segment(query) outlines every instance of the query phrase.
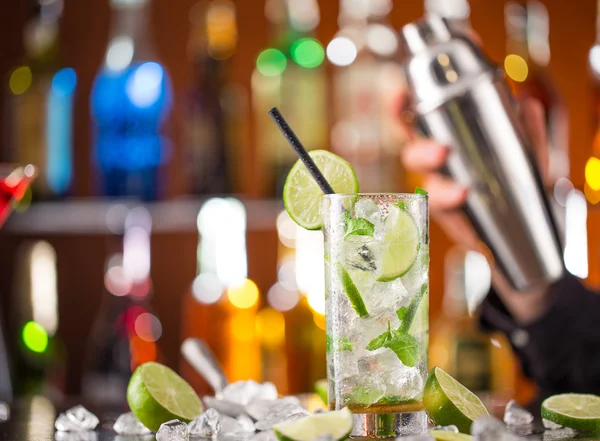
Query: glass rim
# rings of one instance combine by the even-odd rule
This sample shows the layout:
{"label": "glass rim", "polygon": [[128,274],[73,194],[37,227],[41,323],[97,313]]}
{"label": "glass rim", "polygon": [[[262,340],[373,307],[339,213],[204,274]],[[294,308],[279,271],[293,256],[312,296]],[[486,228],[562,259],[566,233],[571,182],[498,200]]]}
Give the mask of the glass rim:
{"label": "glass rim", "polygon": [[339,197],[345,197],[368,196],[379,197],[383,196],[392,197],[413,198],[413,197],[426,199],[428,196],[427,194],[411,193],[404,193],[386,192],[378,193],[372,192],[366,193],[362,193],[343,193],[327,194],[323,195],[323,198],[333,199]]}

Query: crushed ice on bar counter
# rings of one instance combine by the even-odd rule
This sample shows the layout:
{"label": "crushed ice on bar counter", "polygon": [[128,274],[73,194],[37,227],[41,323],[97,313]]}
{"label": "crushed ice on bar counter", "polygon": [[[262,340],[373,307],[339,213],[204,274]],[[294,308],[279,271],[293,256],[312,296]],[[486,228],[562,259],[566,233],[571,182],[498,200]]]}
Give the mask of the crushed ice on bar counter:
{"label": "crushed ice on bar counter", "polygon": [[4,422],[9,420],[10,418],[10,408],[8,404],[4,402],[0,401],[0,422]]}
{"label": "crushed ice on bar counter", "polygon": [[298,404],[291,403],[281,406],[275,406],[271,408],[265,417],[257,421],[255,425],[256,429],[261,430],[266,430],[270,429],[275,425],[283,422],[292,421],[309,415],[311,414]]}
{"label": "crushed ice on bar counter", "polygon": [[156,441],[186,441],[189,439],[188,428],[187,424],[175,419],[176,420],[171,420],[162,424],[156,434]]}
{"label": "crushed ice on bar counter", "polygon": [[471,433],[473,436],[475,441],[518,441],[519,438],[507,430],[506,426],[502,422],[497,419],[492,417],[482,416],[473,422],[471,429]]}
{"label": "crushed ice on bar counter", "polygon": [[221,428],[220,422],[219,420],[220,416],[218,411],[212,408],[210,408],[198,416],[188,424],[188,431],[191,436],[195,436],[207,438],[211,438],[219,433]]}
{"label": "crushed ice on bar counter", "polygon": [[55,422],[55,428],[59,431],[72,431],[70,432],[89,431],[94,430],[99,423],[99,420],[96,416],[81,405],[79,405],[69,409],[65,412],[60,414]]}
{"label": "crushed ice on bar counter", "polygon": [[[60,431],[56,431],[54,439],[56,441],[98,441],[98,433],[94,431],[80,431],[76,432]],[[120,441],[118,434],[114,441]],[[125,441],[133,441],[130,437]],[[148,440],[142,440],[145,441],[150,441]]]}
{"label": "crushed ice on bar counter", "polygon": [[265,418],[269,412],[272,407],[280,407],[292,404],[300,406],[300,402],[297,397],[289,396],[273,400],[269,400],[257,399],[253,400],[246,407],[246,412],[253,418],[258,421]]}
{"label": "crushed ice on bar counter", "polygon": [[534,417],[531,413],[522,407],[514,400],[510,400],[507,404],[505,410],[504,416],[503,418],[505,423],[510,426],[518,426],[529,425],[533,423]]}
{"label": "crushed ice on bar counter", "polygon": [[401,436],[396,438],[396,441],[435,441],[433,437],[430,436],[425,434],[420,434],[422,435]]}
{"label": "crushed ice on bar counter", "polygon": [[442,426],[438,425],[430,429],[431,430],[444,431],[456,433],[459,433],[457,426],[453,425]]}
{"label": "crushed ice on bar counter", "polygon": [[255,431],[254,427],[250,428],[246,426],[245,428],[237,419],[223,414],[219,416],[220,429],[220,433],[228,435],[241,435],[251,433]]}
{"label": "crushed ice on bar counter", "polygon": [[248,441],[278,441],[278,440],[273,430],[266,430],[268,431],[264,431],[260,432],[249,439]]}
{"label": "crushed ice on bar counter", "polygon": [[219,398],[227,401],[245,406],[255,399],[272,400],[277,399],[277,391],[273,383],[267,382],[261,384],[249,379],[248,381],[240,381],[230,384],[224,388]]}
{"label": "crushed ice on bar counter", "polygon": [[149,429],[144,426],[135,416],[131,411],[126,413],[122,414],[118,417],[113,426],[113,430],[118,434],[123,435],[144,435],[152,433]]}
{"label": "crushed ice on bar counter", "polygon": [[543,441],[550,441],[569,440],[576,436],[578,432],[570,428],[564,427],[562,428],[548,431],[544,432],[543,437],[542,436]]}
{"label": "crushed ice on bar counter", "polygon": [[553,422],[547,419],[543,418],[542,421],[544,427],[549,430],[554,430],[561,429],[563,426],[559,424]]}

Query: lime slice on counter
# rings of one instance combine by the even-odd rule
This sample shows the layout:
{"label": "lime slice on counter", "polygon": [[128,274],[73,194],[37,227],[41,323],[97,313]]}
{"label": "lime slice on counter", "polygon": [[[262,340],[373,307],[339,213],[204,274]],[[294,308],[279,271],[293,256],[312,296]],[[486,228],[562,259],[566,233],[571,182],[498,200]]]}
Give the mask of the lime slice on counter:
{"label": "lime slice on counter", "polygon": [[589,394],[581,394],[567,393],[552,396],[543,401],[541,408],[541,413],[542,417],[557,424],[574,429],[589,432],[600,432],[600,396]]}
{"label": "lime slice on counter", "polygon": [[274,426],[273,429],[279,440],[286,441],[311,441],[321,436],[328,434],[338,441],[344,440],[348,438],[353,428],[353,421],[352,414],[348,408],[344,408],[338,411],[334,411],[311,415],[293,421],[281,423]]}
{"label": "lime slice on counter", "polygon": [[337,268],[338,272],[338,276],[346,294],[353,308],[360,317],[364,317],[368,315],[368,311],[361,295],[356,286],[352,280],[348,272],[342,264],[338,262]]}
{"label": "lime slice on counter", "polygon": [[431,430],[428,434],[437,441],[473,441],[473,436],[462,433],[456,433],[448,431],[438,430]]}
{"label": "lime slice on counter", "polygon": [[187,382],[171,369],[161,364],[153,362],[149,362],[141,365],[136,369],[131,378],[127,390],[127,399],[130,409],[142,424],[152,431],[157,432],[161,424],[174,419],[178,419],[188,423],[203,411],[202,403],[194,390]]}
{"label": "lime slice on counter", "polygon": [[475,420],[481,416],[489,416],[489,413],[479,398],[473,393],[439,367],[434,367],[430,372],[424,390],[423,403],[426,411],[430,419],[437,425],[456,425],[460,432],[465,433],[469,433],[471,425]]}
{"label": "lime slice on counter", "polygon": [[412,299],[408,307],[407,313],[402,321],[400,328],[401,331],[406,332],[412,335],[416,335],[428,330],[429,328],[429,297],[427,294],[428,288],[425,283],[421,288],[419,293]]}
{"label": "lime slice on counter", "polygon": [[326,406],[328,403],[328,383],[326,379],[322,379],[317,381],[314,386],[315,392],[323,402]]}
{"label": "lime slice on counter", "polygon": [[378,271],[378,281],[392,281],[406,274],[411,268],[416,260],[420,246],[420,237],[419,230],[415,221],[410,213],[406,210],[397,206],[393,205],[389,208],[389,213],[385,220],[385,231],[383,241],[381,261]]}
{"label": "lime slice on counter", "polygon": [[[299,225],[310,230],[319,230],[322,226],[321,205],[323,193],[308,170],[299,159],[291,169],[285,181],[283,192],[283,199],[286,210],[292,219]],[[359,189],[359,184],[352,166],[339,156],[324,150],[314,150],[308,153],[337,194],[358,193]]]}

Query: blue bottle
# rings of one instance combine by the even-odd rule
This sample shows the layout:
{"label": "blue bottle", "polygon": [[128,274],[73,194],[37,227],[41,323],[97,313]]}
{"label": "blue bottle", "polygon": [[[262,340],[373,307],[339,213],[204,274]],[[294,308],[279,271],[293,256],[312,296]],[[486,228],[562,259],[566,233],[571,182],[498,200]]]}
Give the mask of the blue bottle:
{"label": "blue bottle", "polygon": [[96,77],[91,94],[91,109],[95,130],[93,161],[99,173],[101,195],[113,197],[136,197],[145,200],[155,200],[160,198],[164,176],[165,165],[169,162],[171,154],[171,142],[162,132],[163,125],[171,110],[172,98],[171,81],[165,68],[157,62],[152,50],[147,27],[150,0],[111,0],[113,12],[111,36],[103,65]]}

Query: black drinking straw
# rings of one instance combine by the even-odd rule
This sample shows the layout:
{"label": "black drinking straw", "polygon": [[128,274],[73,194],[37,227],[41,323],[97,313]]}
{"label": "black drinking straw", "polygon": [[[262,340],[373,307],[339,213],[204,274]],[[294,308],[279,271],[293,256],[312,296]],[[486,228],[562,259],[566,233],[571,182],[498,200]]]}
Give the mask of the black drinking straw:
{"label": "black drinking straw", "polygon": [[275,106],[268,112],[281,131],[291,146],[295,151],[315,180],[323,192],[323,193],[327,195],[335,193],[331,186],[316,165],[296,135]]}

